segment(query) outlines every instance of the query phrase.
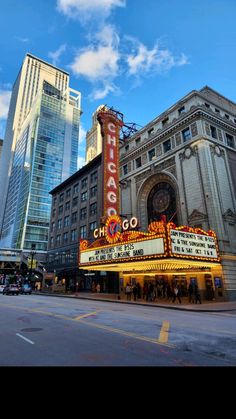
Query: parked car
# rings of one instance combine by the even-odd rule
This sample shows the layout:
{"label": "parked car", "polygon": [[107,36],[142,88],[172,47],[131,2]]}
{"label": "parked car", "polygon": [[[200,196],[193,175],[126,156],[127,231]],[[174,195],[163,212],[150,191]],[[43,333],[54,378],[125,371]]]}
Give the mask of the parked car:
{"label": "parked car", "polygon": [[0,284],[0,293],[3,293],[4,289],[6,286],[7,285],[4,285]]}
{"label": "parked car", "polygon": [[20,290],[18,285],[14,284],[10,284],[6,286],[5,287],[3,291],[3,294],[10,295],[10,294],[13,295],[19,295]]}
{"label": "parked car", "polygon": [[20,289],[21,294],[31,294],[32,292],[32,288],[30,284],[26,283],[21,286],[21,291]]}

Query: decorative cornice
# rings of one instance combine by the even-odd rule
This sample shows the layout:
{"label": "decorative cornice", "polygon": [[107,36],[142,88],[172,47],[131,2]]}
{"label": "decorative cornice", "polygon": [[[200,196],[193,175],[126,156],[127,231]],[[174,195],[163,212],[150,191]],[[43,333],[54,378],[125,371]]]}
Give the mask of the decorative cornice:
{"label": "decorative cornice", "polygon": [[[132,159],[146,151],[151,148],[151,146],[157,145],[159,141],[174,134],[180,130],[184,126],[191,123],[195,120],[204,119],[213,122],[217,125],[229,131],[234,131],[236,136],[236,127],[233,122],[227,120],[227,122],[223,120],[221,116],[212,115],[208,109],[208,107],[206,111],[203,104],[202,106],[198,105],[199,106],[192,106],[189,112],[185,114],[182,118],[177,120],[177,123],[172,121],[169,127],[163,129],[159,135],[157,131],[149,138],[148,137],[144,143],[143,141],[141,146],[130,150],[125,156],[120,156],[121,164],[125,164],[126,160],[128,161]],[[131,137],[130,142],[133,141]]]}

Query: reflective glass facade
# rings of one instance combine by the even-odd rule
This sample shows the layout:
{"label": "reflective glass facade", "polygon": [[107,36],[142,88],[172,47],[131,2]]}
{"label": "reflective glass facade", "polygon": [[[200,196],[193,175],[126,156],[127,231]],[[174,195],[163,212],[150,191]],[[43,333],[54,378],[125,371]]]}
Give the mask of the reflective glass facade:
{"label": "reflective glass facade", "polygon": [[36,244],[36,251],[47,251],[48,235],[51,207],[51,197],[48,193],[66,178],[77,171],[78,143],[80,112],[78,102],[49,83],[44,81],[42,90],[37,97],[30,113],[26,119],[16,145],[7,198],[6,209],[3,222],[2,239],[8,239],[9,245],[14,248],[31,249],[32,242]]}

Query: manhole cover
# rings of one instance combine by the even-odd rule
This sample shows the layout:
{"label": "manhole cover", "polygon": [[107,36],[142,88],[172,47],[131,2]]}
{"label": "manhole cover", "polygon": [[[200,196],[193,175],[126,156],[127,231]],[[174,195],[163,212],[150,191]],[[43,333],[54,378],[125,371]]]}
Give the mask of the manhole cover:
{"label": "manhole cover", "polygon": [[24,328],[20,330],[23,332],[35,332],[43,330],[42,328]]}

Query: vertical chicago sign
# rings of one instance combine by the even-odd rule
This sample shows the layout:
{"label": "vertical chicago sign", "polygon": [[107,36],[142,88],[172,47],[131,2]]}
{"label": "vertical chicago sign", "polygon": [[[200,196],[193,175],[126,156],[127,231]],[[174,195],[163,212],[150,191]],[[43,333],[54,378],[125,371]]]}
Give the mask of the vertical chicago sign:
{"label": "vertical chicago sign", "polygon": [[117,118],[114,112],[108,110],[99,112],[97,118],[101,126],[102,135],[103,141],[103,149],[102,147],[103,155],[103,216],[108,217],[119,214],[120,209],[119,208],[120,204],[119,191],[119,146],[120,128],[123,126],[123,122]]}

